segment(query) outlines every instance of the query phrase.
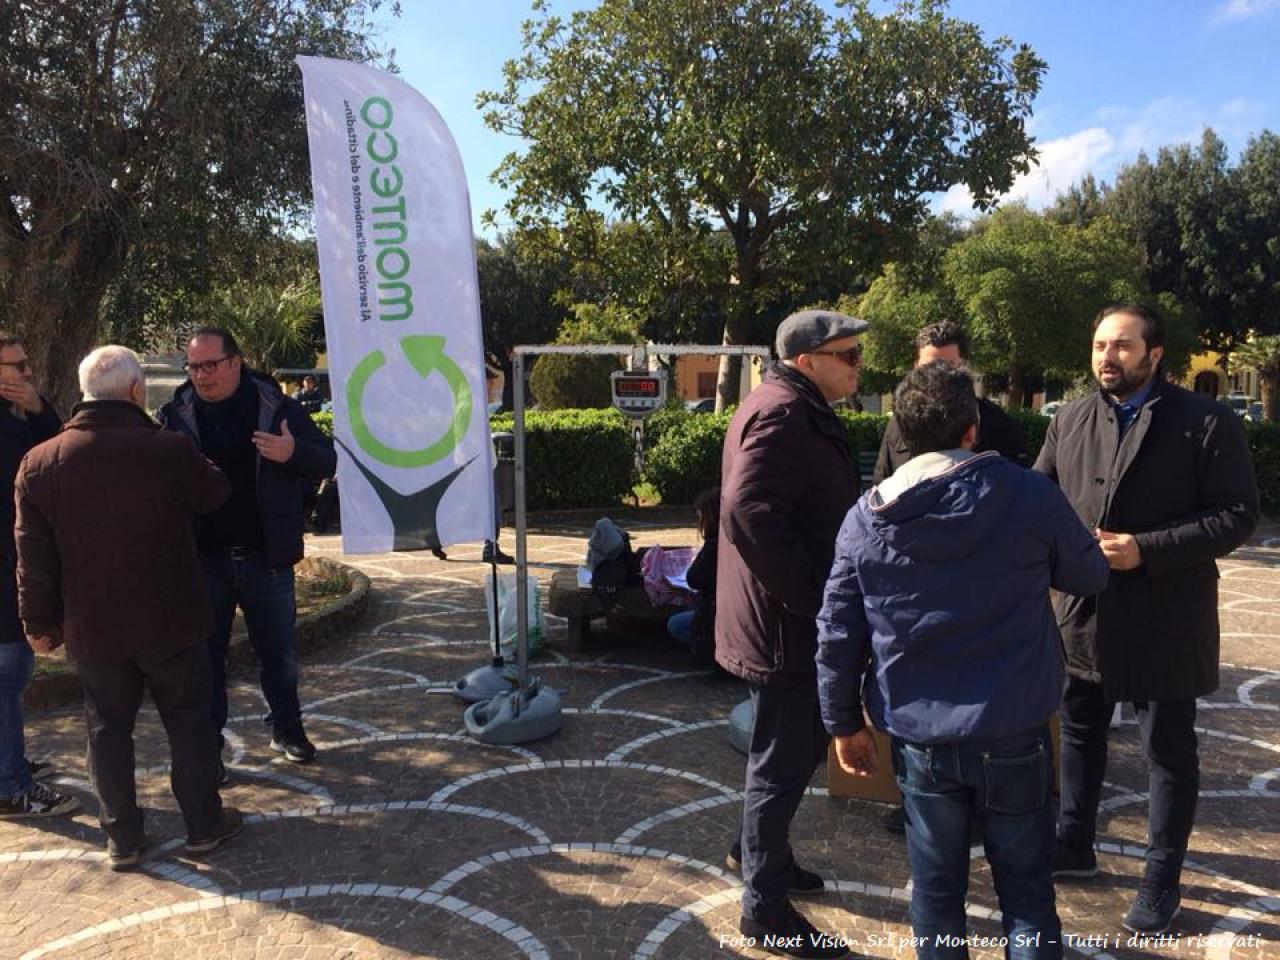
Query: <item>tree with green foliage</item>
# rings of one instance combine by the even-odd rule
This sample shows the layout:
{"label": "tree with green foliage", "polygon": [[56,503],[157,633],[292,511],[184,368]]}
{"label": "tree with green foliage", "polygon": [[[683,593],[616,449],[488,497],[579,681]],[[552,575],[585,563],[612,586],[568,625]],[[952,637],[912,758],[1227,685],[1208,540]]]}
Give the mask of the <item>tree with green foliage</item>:
{"label": "tree with green foliage", "polygon": [[[564,21],[535,0],[535,17],[523,25],[523,54],[505,64],[505,86],[478,98],[490,128],[522,138],[526,148],[505,158],[494,178],[514,192],[507,211],[521,227],[553,224],[570,234],[584,229],[596,210],[652,228],[665,264],[689,247],[691,239],[721,230],[732,242],[732,259],[714,281],[727,295],[724,342],[745,343],[754,318],[779,290],[830,277],[846,289],[896,251],[925,216],[927,195],[963,182],[982,207],[1007,190],[1034,157],[1025,122],[1046,65],[1029,49],[1002,38],[987,41],[976,26],[950,17],[936,0],[902,3],[892,12],[877,16],[867,0],[849,2],[832,18],[812,0],[607,0]],[[732,402],[737,367],[722,365],[719,403]]]}
{"label": "tree with green foliage", "polygon": [[510,347],[550,342],[570,312],[562,302],[562,294],[571,285],[571,267],[566,258],[553,249],[554,241],[509,232],[499,237],[496,243],[477,239],[476,254],[481,316],[486,346],[503,358]]}
{"label": "tree with green foliage", "polygon": [[1010,407],[1024,404],[1026,382],[1031,375],[1052,373],[1064,379],[1087,368],[1090,321],[1100,306],[1108,301],[1140,299],[1145,292],[1137,252],[1114,224],[1104,218],[1084,227],[1061,223],[1019,205],[1002,208],[946,254],[944,271],[947,285],[962,310],[971,339],[975,365],[984,370],[1008,373]]}
{"label": "tree with green foliage", "polygon": [[1107,191],[1106,184],[1100,184],[1092,174],[1086,174],[1078,184],[1073,184],[1063,193],[1057,196],[1054,203],[1045,211],[1046,215],[1061,223],[1085,227],[1104,214]]}
{"label": "tree with green foliage", "polygon": [[864,336],[864,369],[860,387],[863,392],[890,392],[915,362],[915,336],[927,324],[948,320],[964,323],[965,316],[946,281],[944,267],[946,252],[967,236],[967,229],[955,215],[948,214],[926,220],[916,238],[909,259],[888,263],[862,296],[841,296],[836,309],[867,319],[872,324]]}
{"label": "tree with green foliage", "polygon": [[0,4],[0,110],[7,119],[0,134],[0,325],[17,329],[55,402],[65,406],[75,395],[75,365],[100,337],[103,297],[117,283],[118,331],[130,333],[129,323],[169,321],[159,307],[180,288],[200,293],[253,250],[256,243],[302,221],[311,201],[301,78],[293,59],[301,52],[369,62],[380,55],[370,42],[371,16],[382,0],[224,0],[211,4],[181,0],[19,0]]}
{"label": "tree with green foliage", "polygon": [[1173,296],[1193,313],[1201,342],[1210,349],[1228,352],[1254,335],[1280,334],[1280,137],[1265,131],[1250,140],[1236,167],[1229,167],[1226,146],[1212,130],[1206,130],[1198,147],[1187,144],[1161,149],[1154,163],[1144,155],[1118,173],[1114,187],[1106,192],[1103,208],[1143,250],[1146,281],[1152,290]]}

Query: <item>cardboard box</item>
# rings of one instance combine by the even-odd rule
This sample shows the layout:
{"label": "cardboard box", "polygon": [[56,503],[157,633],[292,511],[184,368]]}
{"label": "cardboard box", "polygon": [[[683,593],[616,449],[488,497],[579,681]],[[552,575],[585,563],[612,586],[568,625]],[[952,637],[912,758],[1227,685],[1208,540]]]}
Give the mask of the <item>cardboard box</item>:
{"label": "cardboard box", "polygon": [[857,776],[847,773],[840,767],[836,757],[834,743],[829,749],[827,776],[830,796],[852,798],[897,804],[901,802],[901,794],[897,786],[892,764],[890,738],[879,730],[869,727],[874,738],[878,756],[876,773],[870,777]]}
{"label": "cardboard box", "polygon": [[[868,800],[885,803],[897,804],[901,802],[901,794],[897,786],[892,764],[890,738],[879,730],[869,727],[873,735],[878,753],[877,771],[873,777],[864,777],[847,774],[839,765],[835,754],[834,743],[829,749],[827,776],[830,796]],[[1059,776],[1060,732],[1058,715],[1054,714],[1050,719],[1055,785]]]}

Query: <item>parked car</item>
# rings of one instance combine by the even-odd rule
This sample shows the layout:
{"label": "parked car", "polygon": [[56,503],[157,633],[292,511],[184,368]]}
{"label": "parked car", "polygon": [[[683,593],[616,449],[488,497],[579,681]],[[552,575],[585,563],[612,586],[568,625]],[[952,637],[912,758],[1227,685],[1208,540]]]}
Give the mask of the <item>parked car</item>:
{"label": "parked car", "polygon": [[1250,403],[1247,411],[1244,416],[1247,421],[1254,422],[1262,422],[1265,418],[1263,403],[1260,401],[1255,401]]}
{"label": "parked car", "polygon": [[685,409],[690,412],[699,413],[711,413],[715,411],[716,397],[711,397],[694,400],[685,401]]}
{"label": "parked car", "polygon": [[1066,401],[1058,400],[1043,404],[1039,411],[1042,416],[1049,417],[1053,417],[1058,411],[1064,405]]}
{"label": "parked car", "polygon": [[1231,393],[1223,397],[1219,397],[1219,401],[1227,406],[1240,417],[1245,417],[1248,413],[1250,404],[1253,402],[1251,397],[1247,394],[1241,393]]}

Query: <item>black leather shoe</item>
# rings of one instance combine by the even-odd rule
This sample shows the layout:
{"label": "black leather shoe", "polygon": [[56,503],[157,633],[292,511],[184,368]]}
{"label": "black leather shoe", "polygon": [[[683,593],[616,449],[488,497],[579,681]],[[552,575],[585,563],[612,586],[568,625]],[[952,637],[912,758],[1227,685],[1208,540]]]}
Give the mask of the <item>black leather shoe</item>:
{"label": "black leather shoe", "polygon": [[444,550],[439,547],[431,547],[431,553],[439,560],[444,561],[448,559]]}
{"label": "black leather shoe", "polygon": [[901,835],[905,835],[905,809],[900,803],[884,815],[881,822],[885,830],[892,834]]}
{"label": "black leather shoe", "polygon": [[744,916],[740,918],[739,931],[754,941],[751,945],[773,954],[809,960],[838,960],[849,955],[850,951],[846,940],[839,935],[824,934],[818,930],[788,902],[785,906],[782,916],[775,922],[764,922]]}
{"label": "black leather shoe", "polygon": [[[812,895],[822,893],[825,889],[825,882],[821,876],[800,866],[793,858],[792,863],[792,875],[789,889],[790,893],[801,895]],[[741,874],[741,852],[740,845],[735,843],[725,858],[726,866],[735,873]]]}
{"label": "black leather shoe", "polygon": [[499,546],[491,541],[486,541],[483,549],[482,558],[482,562],[510,565],[514,565],[516,562],[515,558],[503,552]]}
{"label": "black leather shoe", "polygon": [[1097,857],[1092,847],[1082,850],[1068,847],[1060,842],[1055,847],[1052,864],[1052,878],[1057,879],[1085,879],[1095,876],[1098,872]]}

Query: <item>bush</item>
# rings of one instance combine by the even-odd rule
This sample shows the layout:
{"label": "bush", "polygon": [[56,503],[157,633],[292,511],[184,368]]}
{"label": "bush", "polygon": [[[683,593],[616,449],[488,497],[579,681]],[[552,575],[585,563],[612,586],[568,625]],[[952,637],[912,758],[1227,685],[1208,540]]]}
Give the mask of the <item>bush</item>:
{"label": "bush", "polygon": [[577,355],[547,354],[538,357],[533,367],[530,379],[530,388],[538,404],[546,410],[609,408],[611,403],[610,373],[622,368],[619,357],[603,355]]}
{"label": "bush", "polygon": [[1262,510],[1268,514],[1280,513],[1280,424],[1269,422],[1245,422],[1245,427],[1259,488]]}
{"label": "bush", "polygon": [[[631,492],[636,479],[634,473],[634,445],[629,422],[614,409],[595,410],[531,411],[525,414],[526,498],[528,510],[615,506]],[[502,414],[490,419],[491,431],[513,431],[513,415]]]}
{"label": "bush", "polygon": [[843,409],[838,409],[837,414],[843,423],[848,441],[856,461],[860,454],[877,455],[883,435],[889,420],[889,414],[858,413]]}
{"label": "bush", "polygon": [[323,434],[329,438],[333,438],[333,433],[334,417],[332,411],[320,411],[311,414],[312,419]]}
{"label": "bush", "polygon": [[[720,414],[687,414],[680,418],[670,417],[664,424],[659,438],[646,454],[644,476],[660,493],[664,503],[680,504],[691,503],[700,491],[719,482],[723,443],[733,411]],[[877,454],[888,415],[857,413],[838,411],[856,461],[858,453]]]}
{"label": "bush", "polygon": [[662,423],[656,439],[646,452],[644,478],[658,490],[664,504],[690,504],[704,488],[717,485],[720,479],[721,457],[725,435],[732,413],[726,412],[721,414],[682,414],[678,416],[667,416]]}
{"label": "bush", "polygon": [[1025,442],[1028,466],[1034,464],[1043,445],[1045,437],[1051,418],[1026,409],[1011,409],[1005,408],[1005,412],[1022,426]]}

